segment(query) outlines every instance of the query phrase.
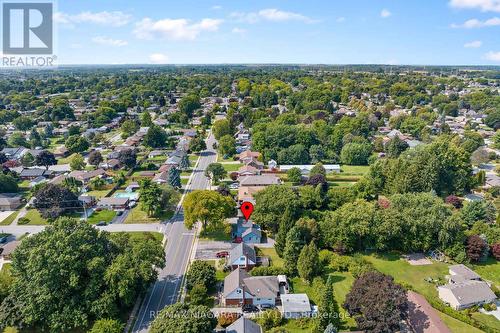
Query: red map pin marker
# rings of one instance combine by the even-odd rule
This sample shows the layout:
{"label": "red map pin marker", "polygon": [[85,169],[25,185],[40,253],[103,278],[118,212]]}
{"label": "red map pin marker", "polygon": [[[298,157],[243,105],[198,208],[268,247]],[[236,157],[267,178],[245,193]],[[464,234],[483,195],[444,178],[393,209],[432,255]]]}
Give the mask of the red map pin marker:
{"label": "red map pin marker", "polygon": [[240,209],[243,215],[247,221],[248,221],[254,209],[254,207],[252,203],[250,202],[243,202],[240,207]]}

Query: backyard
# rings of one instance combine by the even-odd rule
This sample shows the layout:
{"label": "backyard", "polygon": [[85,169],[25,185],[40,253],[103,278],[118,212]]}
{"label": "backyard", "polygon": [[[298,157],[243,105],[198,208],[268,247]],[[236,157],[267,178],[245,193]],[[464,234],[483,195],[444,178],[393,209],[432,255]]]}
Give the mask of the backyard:
{"label": "backyard", "polygon": [[124,223],[128,224],[143,223],[159,223],[162,221],[170,219],[173,215],[174,212],[171,210],[164,212],[160,215],[155,217],[149,217],[145,211],[143,211],[139,204],[131,209],[126,218]]}

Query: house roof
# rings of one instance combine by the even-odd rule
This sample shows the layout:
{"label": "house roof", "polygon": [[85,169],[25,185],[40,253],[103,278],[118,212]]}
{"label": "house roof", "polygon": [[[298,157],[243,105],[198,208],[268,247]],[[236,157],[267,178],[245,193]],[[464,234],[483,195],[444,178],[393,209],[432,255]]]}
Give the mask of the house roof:
{"label": "house roof", "polygon": [[239,158],[240,160],[248,158],[258,158],[261,154],[258,152],[253,152],[249,150],[247,150],[239,154]]}
{"label": "house roof", "polygon": [[281,299],[283,310],[283,312],[295,313],[296,312],[311,312],[311,307],[310,302],[307,294],[281,294]]}
{"label": "house roof", "polygon": [[244,285],[246,290],[252,295],[259,298],[277,298],[279,291],[279,285],[278,280],[276,276],[251,276],[243,280]]}
{"label": "house roof", "polygon": [[39,168],[26,168],[22,170],[20,174],[20,177],[37,177],[47,175],[51,175],[53,171]]}
{"label": "house roof", "polygon": [[234,323],[227,327],[225,332],[228,333],[262,333],[262,328],[256,323],[249,319],[242,317],[238,318]]}
{"label": "house roof", "polygon": [[249,176],[239,177],[240,186],[261,186],[276,185],[280,183],[280,178],[273,175],[253,175]]}
{"label": "house roof", "polygon": [[251,172],[249,173],[258,174],[259,172],[259,171],[256,167],[249,165],[244,165],[238,169],[238,173],[241,173],[239,174],[246,172],[246,173]]}
{"label": "house roof", "polygon": [[261,231],[258,227],[254,226],[251,227],[247,229],[242,233],[242,237],[244,237],[252,233],[258,236],[259,237],[261,237]]}
{"label": "house roof", "polygon": [[225,277],[224,282],[224,288],[223,293],[226,297],[235,290],[241,286],[243,286],[243,280],[248,277],[251,276],[243,269],[238,268]]}
{"label": "house roof", "polygon": [[449,266],[449,270],[450,274],[455,275],[459,275],[463,277],[464,279],[469,280],[480,279],[480,276],[475,272],[466,266],[462,264],[457,264],[459,265],[455,265]]}
{"label": "house roof", "polygon": [[454,283],[441,286],[438,288],[449,289],[452,294],[460,305],[464,305],[481,302],[494,300],[496,296],[490,288],[486,282],[482,281],[472,280],[463,282],[454,284]]}
{"label": "house roof", "polygon": [[263,186],[240,186],[238,189],[238,200],[247,201],[249,200],[252,201],[254,200],[254,194],[266,188]]}
{"label": "house roof", "polygon": [[19,194],[13,193],[3,193],[1,194],[0,195],[0,205],[10,205],[11,203],[15,203],[20,201],[21,200],[21,196]]}
{"label": "house roof", "polygon": [[256,254],[254,249],[253,246],[248,245],[244,243],[238,243],[240,244],[235,244],[230,251],[229,257],[230,259],[230,263],[232,263],[238,259],[243,256],[245,256],[250,260],[255,263],[256,261]]}
{"label": "house roof", "polygon": [[69,174],[69,177],[74,177],[80,180],[88,180],[98,176],[103,175],[106,173],[103,169],[100,168],[95,170],[89,171],[74,171]]}

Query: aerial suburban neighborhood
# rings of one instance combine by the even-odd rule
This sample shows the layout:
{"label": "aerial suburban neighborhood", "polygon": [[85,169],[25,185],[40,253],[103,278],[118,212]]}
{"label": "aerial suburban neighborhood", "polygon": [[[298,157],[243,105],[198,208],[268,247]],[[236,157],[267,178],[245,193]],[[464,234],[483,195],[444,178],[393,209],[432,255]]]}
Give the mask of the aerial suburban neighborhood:
{"label": "aerial suburban neighborhood", "polygon": [[[0,332],[9,333],[298,333],[366,332],[371,333],[500,333],[500,66],[500,51],[470,58],[462,49],[478,52],[484,42],[468,40],[477,33],[488,47],[499,47],[498,18],[488,18],[491,12],[500,13],[498,0],[448,0],[427,11],[428,27],[415,24],[417,2],[375,4],[368,1],[356,0],[351,3],[318,1],[308,15],[298,13],[305,3],[273,1],[273,7],[289,5],[291,11],[251,4],[193,2],[190,7],[179,2],[152,3],[94,4],[60,2],[60,9],[49,16],[59,25],[61,58],[75,57],[70,62],[40,68],[6,67],[5,44],[0,80]],[[301,56],[327,51],[313,41],[331,30],[365,43],[356,29],[372,21],[374,31],[364,30],[378,43],[362,49],[333,38],[331,43],[347,45],[334,54],[348,53],[350,61]],[[399,65],[379,58],[394,48],[408,49],[403,63],[428,65]],[[173,66],[165,53],[151,53],[148,64],[134,58],[156,41],[155,47],[171,50]],[[435,37],[434,51],[439,60],[413,50],[414,44],[424,45]],[[266,49],[271,57],[254,63],[253,47]],[[200,19],[162,18],[166,10],[173,17],[192,10]],[[425,27],[426,37],[407,45],[405,40]],[[29,27],[24,30],[43,40],[42,28]],[[460,35],[460,52],[445,50]],[[434,36],[448,24],[446,43]],[[358,17],[336,14],[339,10],[360,12]],[[225,58],[244,49],[249,57]],[[455,23],[475,12],[479,18]],[[395,34],[402,43],[386,44]],[[279,46],[268,46],[268,33]],[[291,37],[300,47],[290,51]],[[114,31],[121,40],[103,36]],[[293,30],[302,25],[307,33]]]}

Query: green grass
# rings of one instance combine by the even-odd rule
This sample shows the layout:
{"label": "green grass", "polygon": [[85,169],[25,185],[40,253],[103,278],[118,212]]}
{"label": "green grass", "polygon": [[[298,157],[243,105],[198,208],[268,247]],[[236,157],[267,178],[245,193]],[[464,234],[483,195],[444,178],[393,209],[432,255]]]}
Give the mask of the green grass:
{"label": "green grass", "polygon": [[344,175],[365,175],[369,170],[369,166],[356,166],[346,165],[342,165],[341,168],[341,174]]}
{"label": "green grass", "polygon": [[1,222],[0,221],[0,225],[10,225],[12,223],[19,213],[19,211],[14,211],[6,218]]}
{"label": "green grass", "polygon": [[48,221],[42,217],[38,211],[39,210],[33,209],[29,209],[24,217],[25,218],[27,218],[30,222],[26,224],[29,225],[44,225],[48,224]]}
{"label": "green grass", "polygon": [[163,238],[163,234],[158,232],[125,232],[130,236],[131,240],[139,240],[143,239],[147,237],[152,237],[156,239],[157,241],[162,242]]}
{"label": "green grass", "polygon": [[181,184],[183,185],[187,185],[189,180],[189,178],[181,178]]}
{"label": "green grass", "polygon": [[75,154],[72,154],[66,157],[62,158],[61,158],[57,160],[57,164],[61,165],[62,164],[69,164]]}
{"label": "green grass", "polygon": [[223,168],[229,173],[231,172],[238,171],[239,168],[243,166],[244,165],[240,163],[234,164],[236,163],[233,163],[229,164],[222,164]]}
{"label": "green grass", "polygon": [[190,165],[194,167],[194,165],[195,165],[197,161],[199,156],[194,154],[189,154],[188,156],[190,164]]}
{"label": "green grass", "polygon": [[186,171],[182,171],[180,175],[181,177],[186,176],[190,176],[192,174],[192,170],[188,170]]}
{"label": "green grass", "polygon": [[4,263],[2,267],[2,271],[1,269],[0,274],[9,274],[10,276],[11,263]]}
{"label": "green grass", "polygon": [[486,262],[473,265],[471,268],[479,274],[482,278],[491,282],[499,288],[500,288],[500,261],[495,260],[495,259],[490,257]]}
{"label": "green grass", "polygon": [[104,190],[93,190],[86,193],[84,194],[91,196],[93,196],[97,198],[101,198],[106,196],[110,191],[110,189],[106,189]]}
{"label": "green grass", "polygon": [[224,228],[226,227],[225,225],[213,230],[203,230],[200,235],[200,239],[208,240],[221,241],[230,241],[231,239],[230,233],[229,229]]}
{"label": "green grass", "polygon": [[157,217],[149,217],[146,212],[142,210],[139,204],[130,210],[124,222],[124,223],[128,224],[143,223],[158,223],[165,220],[170,219],[173,215],[173,211],[168,211]]}
{"label": "green grass", "polygon": [[99,211],[94,211],[91,216],[87,218],[88,223],[92,224],[96,224],[102,221],[103,221],[107,223],[111,222],[116,215],[116,212],[111,210],[103,210]]}
{"label": "green grass", "polygon": [[259,256],[265,256],[269,258],[270,259],[270,263],[272,266],[276,266],[283,267],[284,261],[284,260],[277,255],[275,248],[264,248],[256,247],[256,254]]}

